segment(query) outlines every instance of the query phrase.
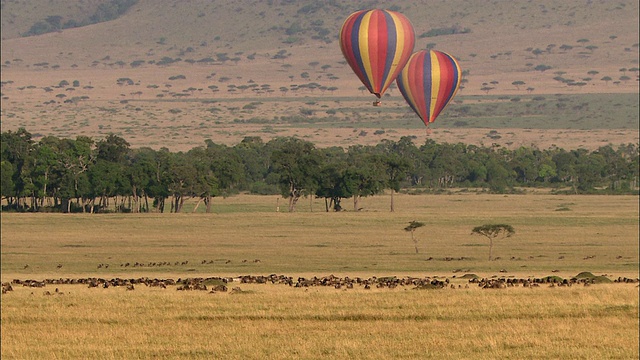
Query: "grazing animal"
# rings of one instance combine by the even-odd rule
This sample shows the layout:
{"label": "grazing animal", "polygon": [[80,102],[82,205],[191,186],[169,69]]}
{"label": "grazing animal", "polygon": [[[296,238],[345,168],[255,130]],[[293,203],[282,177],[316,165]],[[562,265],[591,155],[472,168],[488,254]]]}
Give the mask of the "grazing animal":
{"label": "grazing animal", "polygon": [[217,285],[213,287],[209,293],[223,292],[227,292],[227,287],[224,285]]}

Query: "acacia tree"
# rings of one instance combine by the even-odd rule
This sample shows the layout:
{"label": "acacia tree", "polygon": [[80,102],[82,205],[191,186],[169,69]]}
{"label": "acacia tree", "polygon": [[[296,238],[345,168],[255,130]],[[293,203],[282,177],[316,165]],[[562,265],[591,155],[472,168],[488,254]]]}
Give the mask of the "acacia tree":
{"label": "acacia tree", "polygon": [[403,229],[406,231],[411,232],[411,236],[414,243],[416,254],[419,253],[418,245],[417,240],[414,235],[415,231],[417,228],[425,226],[426,225],[422,222],[415,221],[411,221],[408,226]]}
{"label": "acacia tree", "polygon": [[503,238],[510,237],[515,234],[515,230],[511,225],[505,224],[485,224],[485,225],[474,227],[471,234],[476,234],[481,235],[489,239],[490,245],[489,262],[493,259],[492,255],[493,239],[497,237],[502,236]]}

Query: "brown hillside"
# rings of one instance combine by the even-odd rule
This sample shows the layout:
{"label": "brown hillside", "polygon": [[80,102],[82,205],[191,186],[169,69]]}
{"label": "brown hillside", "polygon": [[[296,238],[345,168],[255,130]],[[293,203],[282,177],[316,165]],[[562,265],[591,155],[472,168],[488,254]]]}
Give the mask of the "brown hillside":
{"label": "brown hillside", "polygon": [[[387,5],[370,1],[180,1],[141,0],[116,20],[30,37],[20,37],[32,24],[52,15],[80,21],[86,19],[102,1],[55,0],[31,7],[23,1],[2,1],[2,131],[24,127],[33,132],[63,136],[86,135],[100,137],[111,131],[128,139],[134,145],[186,149],[201,144],[206,137],[222,143],[234,143],[246,136],[298,135],[320,144],[374,142],[380,138],[351,137],[345,134],[355,129],[320,129],[316,126],[293,126],[265,129],[264,125],[237,124],[234,120],[255,116],[273,117],[299,115],[300,109],[314,102],[325,109],[366,106],[373,98],[357,89],[362,86],[342,59],[336,36],[345,17],[354,10]],[[432,29],[455,27],[471,31],[463,34],[418,38],[416,50],[430,44],[457,57],[468,74],[460,96],[483,95],[510,95],[543,94],[638,93],[638,1],[519,1],[502,2],[453,0],[449,1],[398,1],[393,4],[411,20],[418,36]],[[440,133],[439,141],[478,142],[486,130],[466,129],[455,137]],[[620,134],[597,134],[593,136],[611,143],[637,142],[637,130]],[[570,137],[556,142],[538,142],[540,146],[556,145],[571,147],[585,146],[583,135],[573,143]],[[392,108],[406,106],[393,89],[384,105]],[[295,87],[309,83],[338,89],[331,91]],[[385,134],[390,138],[416,133],[414,128]],[[541,139],[523,138],[511,143],[528,145]],[[572,86],[554,79],[559,76],[583,86]],[[544,72],[533,70],[539,64],[552,67]],[[243,107],[260,101],[254,112]],[[511,83],[522,80],[527,84],[519,89]]]}

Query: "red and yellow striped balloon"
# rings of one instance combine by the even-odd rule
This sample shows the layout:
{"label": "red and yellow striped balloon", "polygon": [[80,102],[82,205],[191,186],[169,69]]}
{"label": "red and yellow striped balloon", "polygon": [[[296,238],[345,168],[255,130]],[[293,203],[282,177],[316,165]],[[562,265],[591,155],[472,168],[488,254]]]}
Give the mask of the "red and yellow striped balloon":
{"label": "red and yellow striped balloon", "polygon": [[368,90],[380,98],[395,79],[406,63],[413,51],[415,40],[415,34],[412,26],[408,19],[402,14],[387,10],[374,9],[376,10],[363,10],[353,13],[345,20],[340,33],[340,42],[342,53],[350,66]]}
{"label": "red and yellow striped balloon", "polygon": [[435,121],[436,118],[453,98],[459,88],[461,81],[461,69],[456,59],[446,53],[433,50],[422,50],[412,55],[397,79],[397,85],[403,96],[410,106],[418,115],[426,125]]}

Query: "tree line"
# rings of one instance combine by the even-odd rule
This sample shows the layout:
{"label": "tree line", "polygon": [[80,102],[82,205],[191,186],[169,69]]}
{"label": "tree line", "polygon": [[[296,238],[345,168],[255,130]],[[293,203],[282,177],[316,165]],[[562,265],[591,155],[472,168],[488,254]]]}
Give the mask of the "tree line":
{"label": "tree line", "polygon": [[88,20],[83,21],[79,21],[72,19],[63,22],[64,18],[59,15],[54,15],[48,16],[42,21],[38,21],[32,25],[28,31],[22,35],[22,37],[40,35],[65,29],[74,28],[104,22],[115,19],[126,12],[129,8],[136,4],[139,0],[109,0],[98,5],[94,13],[90,16]]}
{"label": "tree line", "polygon": [[495,145],[488,147],[464,144],[438,143],[428,138],[423,145],[414,144],[414,137],[403,137],[397,141],[383,140],[375,146],[354,145],[347,148],[338,147],[318,148],[312,143],[295,137],[281,137],[265,142],[259,137],[246,137],[233,147],[208,141],[186,152],[172,152],[165,148],[155,150],[148,147],[134,148],[123,138],[113,134],[98,140],[85,136],[78,136],[74,139],[45,136],[36,141],[26,129],[1,132],[1,190],[3,210],[39,212],[181,212],[186,199],[198,199],[194,211],[202,204],[206,212],[210,212],[213,198],[243,192],[258,194],[279,194],[288,199],[288,211],[294,211],[299,198],[311,196],[325,199],[325,210],[343,210],[342,200],[352,198],[354,210],[359,210],[358,199],[391,190],[391,212],[394,208],[393,193],[401,190],[419,192],[438,192],[453,188],[475,188],[494,193],[509,193],[525,187],[549,187],[558,192],[583,193],[638,193],[639,149],[637,144],[620,145],[617,149],[608,144],[592,152],[584,149],[568,150],[554,147],[544,150],[533,147],[522,147],[512,150]]}

